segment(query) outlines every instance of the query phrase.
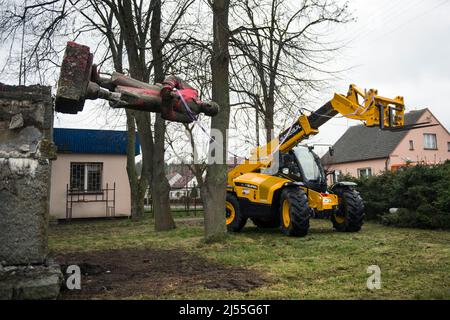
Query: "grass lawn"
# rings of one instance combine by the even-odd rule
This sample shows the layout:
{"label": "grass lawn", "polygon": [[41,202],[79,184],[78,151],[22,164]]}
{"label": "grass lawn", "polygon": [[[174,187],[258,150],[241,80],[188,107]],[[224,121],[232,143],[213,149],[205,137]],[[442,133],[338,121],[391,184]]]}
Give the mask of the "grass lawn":
{"label": "grass lawn", "polygon": [[[172,216],[176,219],[176,218],[203,217],[203,210],[200,206],[200,208],[197,207],[195,211],[193,207],[188,211],[184,210],[186,209],[181,208],[171,209]],[[146,210],[145,213],[148,217],[152,217],[152,213],[150,210]]]}
{"label": "grass lawn", "polygon": [[[450,299],[450,232],[391,228],[372,223],[366,223],[362,232],[355,234],[344,234],[333,232],[330,221],[312,220],[310,234],[304,238],[288,238],[276,230],[258,230],[249,223],[242,233],[229,235],[224,243],[205,245],[202,240],[203,227],[200,222],[189,219],[178,220],[177,229],[167,232],[155,233],[151,218],[138,222],[127,220],[111,220],[75,222],[51,226],[49,241],[50,250],[54,255],[117,249],[179,249],[217,264],[248,269],[252,273],[259,274],[267,280],[264,284],[246,292],[209,288],[199,286],[187,291],[174,291],[156,296],[143,294],[131,295],[126,298],[197,299],[272,299]],[[373,291],[367,290],[367,266],[378,265],[381,269],[382,289]]]}

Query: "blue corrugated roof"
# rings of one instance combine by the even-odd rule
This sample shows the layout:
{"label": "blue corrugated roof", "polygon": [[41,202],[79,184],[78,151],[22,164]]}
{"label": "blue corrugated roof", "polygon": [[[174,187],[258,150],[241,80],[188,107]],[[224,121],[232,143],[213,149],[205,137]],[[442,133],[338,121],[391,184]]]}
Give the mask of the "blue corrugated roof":
{"label": "blue corrugated roof", "polygon": [[[127,132],[125,131],[101,130],[79,129],[54,128],[54,142],[57,147],[57,151],[63,153],[103,154],[117,154],[126,155],[127,141]],[[138,135],[136,133],[135,154],[136,155],[140,154],[140,147]]]}

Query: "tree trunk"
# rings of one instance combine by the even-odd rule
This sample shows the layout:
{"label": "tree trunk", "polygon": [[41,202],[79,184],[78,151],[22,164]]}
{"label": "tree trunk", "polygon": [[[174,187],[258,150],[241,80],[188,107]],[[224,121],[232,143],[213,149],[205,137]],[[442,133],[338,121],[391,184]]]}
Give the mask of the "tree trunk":
{"label": "tree trunk", "polygon": [[[130,186],[132,191],[132,207],[139,211],[142,207],[142,216],[144,211],[144,199],[146,190],[149,184],[152,180],[152,153],[153,147],[150,115],[146,112],[127,110],[127,125],[131,125],[130,117],[134,124],[134,120],[139,135],[142,153],[142,165],[141,178],[137,179],[135,167],[131,164],[132,154],[134,159],[134,150],[129,149],[127,152],[127,170],[130,182]],[[140,81],[149,82],[148,74],[144,56],[140,56],[140,52],[136,41],[138,37],[134,22],[133,9],[130,1],[124,1],[123,4],[117,7],[116,17],[120,23],[121,31],[121,40],[125,46],[128,59],[130,76]],[[130,130],[128,137],[130,138]],[[116,8],[112,5],[111,8]]]}
{"label": "tree trunk", "polygon": [[265,102],[265,110],[264,125],[266,132],[266,143],[270,142],[274,137],[273,131],[274,129],[274,111],[275,103],[273,98],[268,98]]}
{"label": "tree trunk", "polygon": [[223,135],[223,149],[214,152],[222,152],[224,163],[208,164],[208,169],[205,181],[201,192],[204,205],[205,219],[205,242],[214,242],[222,240],[226,235],[225,212],[226,186],[227,170],[226,161],[227,157],[226,132],[229,126],[230,105],[229,104],[229,53],[228,49],[229,37],[228,20],[229,0],[216,0],[212,2],[213,18],[213,52],[211,61],[212,83],[212,99],[220,105],[220,111],[218,115],[212,118],[211,125],[212,130],[217,130]]}
{"label": "tree trunk", "polygon": [[255,110],[255,118],[256,138],[256,146],[259,147],[260,145],[260,136],[259,119],[259,114],[258,107],[256,107]]}
{"label": "tree trunk", "polygon": [[135,157],[135,151],[136,129],[134,117],[129,110],[126,111],[127,123],[128,140],[127,149],[127,165],[126,167],[130,186],[131,204],[131,217],[134,219],[141,219],[144,215],[144,199],[146,190],[148,185],[146,177],[141,173],[141,177],[139,178],[136,170]]}
{"label": "tree trunk", "polygon": [[[130,187],[131,217],[134,219],[141,219],[144,215],[145,211],[144,202],[145,195],[148,184],[147,176],[144,174],[145,170],[143,164],[140,178],[136,170],[135,153],[136,129],[135,116],[131,110],[126,110],[127,132],[127,164],[126,168]],[[123,64],[122,57],[123,43],[121,39],[117,45],[114,39],[109,36],[108,39],[112,53],[115,70],[120,73],[123,73]]]}
{"label": "tree trunk", "polygon": [[[136,111],[132,113],[134,114],[140,138],[143,154],[142,162],[143,166],[143,171],[142,176],[146,176],[151,186],[151,190],[155,220],[155,229],[159,231],[173,229],[175,224],[171,215],[170,210],[169,195],[170,187],[165,176],[164,159],[164,140],[166,127],[163,119],[157,114],[154,129],[154,138],[152,134],[151,123],[151,117],[148,113]],[[131,77],[141,81],[149,82],[149,74],[145,59],[145,42],[138,44],[136,40],[139,34],[135,28],[131,1],[124,1],[122,6],[118,6],[124,15],[121,24],[124,34],[124,41],[126,45],[129,63]],[[161,82],[164,80],[162,52],[162,43],[160,37],[161,11],[161,0],[152,0],[152,11],[151,32],[150,37],[152,49],[154,72],[155,70],[155,82]]]}
{"label": "tree trunk", "polygon": [[171,214],[169,198],[170,186],[166,177],[165,172],[164,150],[165,130],[165,120],[158,114],[155,121],[154,132],[155,136],[154,138],[153,167],[152,196],[154,209],[155,225],[155,231],[161,231],[170,230],[175,228],[175,223]]}
{"label": "tree trunk", "polygon": [[216,164],[208,165],[208,169],[204,185],[201,188],[201,193],[204,211],[205,239],[206,243],[211,243],[220,241],[224,239],[226,235],[225,210],[226,190],[226,181],[227,169],[226,165]]}
{"label": "tree trunk", "polygon": [[[169,230],[175,228],[175,223],[171,214],[169,197],[170,191],[170,186],[165,173],[165,161],[164,157],[165,151],[165,139],[166,125],[165,120],[157,113],[154,128],[153,168],[152,192],[154,208],[155,224],[155,230],[160,231]],[[160,83],[164,81],[165,76],[163,66],[162,43],[160,34],[161,16],[161,0],[155,0],[153,8],[151,26],[151,43],[155,78],[155,82]]]}
{"label": "tree trunk", "polygon": [[137,130],[139,137],[141,146],[142,154],[142,162],[141,177],[145,178],[147,182],[147,186],[151,184],[152,179],[153,161],[153,134],[151,126],[151,117],[150,113],[145,112],[141,112],[128,110],[133,116],[135,118]]}

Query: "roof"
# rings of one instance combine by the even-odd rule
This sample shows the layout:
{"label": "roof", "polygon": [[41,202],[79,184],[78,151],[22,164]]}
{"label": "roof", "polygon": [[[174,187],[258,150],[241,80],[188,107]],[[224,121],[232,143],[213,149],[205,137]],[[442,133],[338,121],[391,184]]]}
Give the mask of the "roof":
{"label": "roof", "polygon": [[[335,164],[376,159],[388,158],[409,131],[392,131],[382,130],[377,127],[366,127],[363,125],[357,125],[349,128],[339,140],[334,144],[334,154],[332,158],[328,151],[322,158],[323,164]],[[412,111],[405,115],[405,125],[416,124],[422,116],[428,109]]]}
{"label": "roof", "polygon": [[171,187],[173,187],[182,177],[183,176],[176,172],[172,172],[174,173],[167,174],[166,177]]}
{"label": "roof", "polygon": [[[80,129],[55,128],[53,134],[54,142],[57,147],[57,152],[61,153],[96,154],[113,154],[126,155],[126,151],[128,142],[127,135],[127,131],[102,130]],[[138,137],[136,134],[135,155],[140,154],[140,146]]]}
{"label": "roof", "polygon": [[169,181],[177,175],[179,174],[177,172],[173,172],[171,173],[166,175],[167,180]]}
{"label": "roof", "polygon": [[177,180],[174,183],[171,187],[174,189],[181,189],[187,187],[188,183],[194,178],[194,175],[190,174],[188,175],[182,176]]}

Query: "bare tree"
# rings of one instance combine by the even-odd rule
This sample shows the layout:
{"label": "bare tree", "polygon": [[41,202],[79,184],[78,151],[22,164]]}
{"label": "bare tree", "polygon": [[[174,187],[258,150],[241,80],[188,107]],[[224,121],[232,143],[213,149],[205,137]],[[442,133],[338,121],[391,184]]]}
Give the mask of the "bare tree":
{"label": "bare tree", "polygon": [[[87,24],[92,26],[106,38],[108,46],[107,47],[112,59],[115,71],[122,73],[124,72],[124,65],[123,61],[124,53],[124,40],[123,33],[112,10],[107,6],[102,3],[97,1],[90,0],[85,3],[76,2],[71,1],[71,5],[80,5],[78,12],[87,20]],[[131,214],[133,218],[138,219],[142,218],[144,214],[144,199],[149,181],[149,173],[147,169],[148,164],[145,162],[141,169],[141,174],[139,177],[136,169],[135,154],[136,130],[135,117],[133,111],[127,110],[125,112],[127,123],[128,138],[127,157],[127,171],[131,194]]]}
{"label": "bare tree", "polygon": [[[122,33],[128,59],[129,71],[130,76],[138,80],[148,82],[153,69],[155,82],[162,82],[164,78],[164,65],[163,48],[174,31],[176,25],[193,1],[188,0],[179,4],[175,11],[176,15],[164,39],[161,38],[161,0],[152,0],[148,3],[133,1],[115,1],[104,1],[115,17]],[[165,122],[158,114],[155,119],[153,133],[151,126],[151,115],[144,112],[132,111],[128,112],[135,118],[137,127],[140,137],[143,153],[143,164],[142,175],[146,176],[152,187],[151,189],[155,220],[155,228],[158,231],[173,229],[175,224],[170,212],[169,195],[169,185],[165,175],[164,158],[164,139],[166,128]],[[149,44],[151,48],[152,59],[148,59]]]}
{"label": "bare tree", "polygon": [[233,76],[232,91],[236,93],[240,99],[240,104],[251,106],[255,109],[256,120],[261,116],[266,130],[266,140],[271,141],[271,132],[274,128],[277,109],[285,117],[292,107],[302,102],[309,93],[322,89],[324,84],[337,70],[327,69],[326,63],[333,58],[332,54],[340,47],[336,44],[327,43],[327,35],[332,25],[348,22],[350,20],[346,4],[331,0],[304,0],[300,1],[276,0],[244,0],[239,2],[233,8],[232,13],[233,21],[237,26],[231,33],[232,59],[232,72]]}
{"label": "bare tree", "polygon": [[[180,128],[180,125],[177,126],[178,128],[172,132],[174,134],[166,135],[166,140],[174,156],[175,161],[178,163],[183,163],[195,177],[197,182],[197,185],[200,189],[204,187],[204,175],[206,171],[207,158],[198,158],[198,137],[195,137],[194,129],[195,125],[189,124],[182,124],[183,128]],[[178,131],[178,136],[175,131]]]}
{"label": "bare tree", "polygon": [[221,133],[224,138],[221,144],[217,145],[215,150],[209,150],[216,155],[221,154],[222,163],[209,163],[207,167],[207,172],[203,188],[201,188],[201,192],[204,205],[205,219],[205,241],[210,242],[219,241],[224,238],[226,232],[225,221],[225,208],[227,167],[225,162],[227,158],[227,147],[226,140],[227,130],[229,126],[230,105],[229,88],[229,31],[228,20],[230,0],[211,0],[209,3],[213,13],[213,50],[211,60],[212,90],[212,99],[220,105],[220,111],[218,115],[211,120],[212,137],[215,138],[213,129]]}
{"label": "bare tree", "polygon": [[[212,128],[228,128],[230,120],[239,133],[239,138],[244,140],[247,147],[253,139],[246,128],[256,127],[254,138],[259,146],[259,123],[261,118],[267,133],[266,140],[271,140],[271,131],[274,127],[277,112],[281,113],[283,119],[288,119],[287,115],[292,114],[294,109],[298,109],[309,93],[319,90],[334,73],[333,69],[327,69],[327,62],[332,59],[332,54],[339,48],[338,44],[326,43],[326,35],[330,26],[349,21],[346,5],[339,5],[337,1],[315,0],[305,0],[298,2],[283,0],[245,0],[236,2],[231,7],[230,24],[234,26],[233,31],[228,31],[228,20],[224,16],[228,14],[229,3],[221,1],[208,1],[213,11],[214,44],[211,52],[209,39],[203,39],[197,35],[186,37],[186,45],[191,47],[190,59],[183,64],[188,65],[192,61],[189,75],[199,82],[198,86],[202,89],[202,80],[206,83],[211,80],[213,84],[212,98],[221,105],[223,113],[212,120]],[[206,179],[197,178],[202,191],[202,196],[205,206],[205,234],[207,239],[220,238],[223,223],[225,193],[219,192],[226,184],[226,166],[208,165]],[[228,64],[231,68],[232,80],[230,90],[234,94],[232,104],[227,90],[228,84]],[[202,69],[203,62],[211,58],[211,69],[212,77]],[[224,147],[223,159],[227,159],[227,151]],[[228,37],[229,36],[231,53],[228,53]],[[197,176],[197,167],[190,170]],[[192,150],[196,148],[192,139]],[[230,107],[235,108],[230,115]],[[203,174],[204,167],[198,173]],[[187,131],[192,134],[192,127]],[[228,93],[223,93],[224,88]]]}
{"label": "bare tree", "polygon": [[[120,72],[126,72],[134,78],[148,82],[154,70],[159,82],[164,76],[161,71],[165,62],[162,52],[176,29],[177,24],[194,0],[185,0],[173,7],[170,22],[166,26],[164,37],[161,40],[161,1],[109,0],[102,1],[96,0],[32,0],[20,5],[10,2],[4,4],[0,18],[0,36],[2,40],[8,40],[14,43],[17,38],[18,31],[22,28],[27,39],[23,55],[26,59],[26,67],[29,74],[37,73],[43,78],[42,74],[53,70],[58,66],[66,39],[74,40],[83,36],[94,36],[97,40],[96,52],[101,46],[104,53],[104,61],[112,60],[114,68]],[[143,198],[147,184],[156,176],[163,185],[167,180],[164,174],[164,145],[165,123],[160,119],[155,121],[153,132],[151,115],[144,112],[126,111],[127,118],[129,143],[127,167],[132,193],[133,212],[139,217],[143,213]],[[152,197],[155,201],[155,229],[166,230],[175,227],[168,204],[168,194],[162,187],[160,195]],[[134,158],[135,127],[137,127],[141,143],[143,156],[143,165],[141,178],[137,177]],[[10,67],[14,64],[13,58],[16,54],[12,50],[7,62]],[[149,48],[156,44],[156,50]],[[123,63],[124,56],[127,63]],[[152,56],[156,54],[157,60]],[[22,55],[19,62],[23,61]],[[155,192],[160,192],[159,188]]]}
{"label": "bare tree", "polygon": [[[155,216],[155,226],[156,230],[169,230],[175,228],[175,223],[170,212],[170,204],[169,200],[170,186],[165,174],[165,163],[164,159],[165,149],[165,139],[166,125],[165,120],[157,113],[154,127],[155,133],[153,151],[153,176],[151,189]],[[155,81],[161,83],[164,81],[163,50],[164,45],[161,39],[161,0],[154,0],[153,8],[153,12],[151,24],[151,43],[154,67]]]}

